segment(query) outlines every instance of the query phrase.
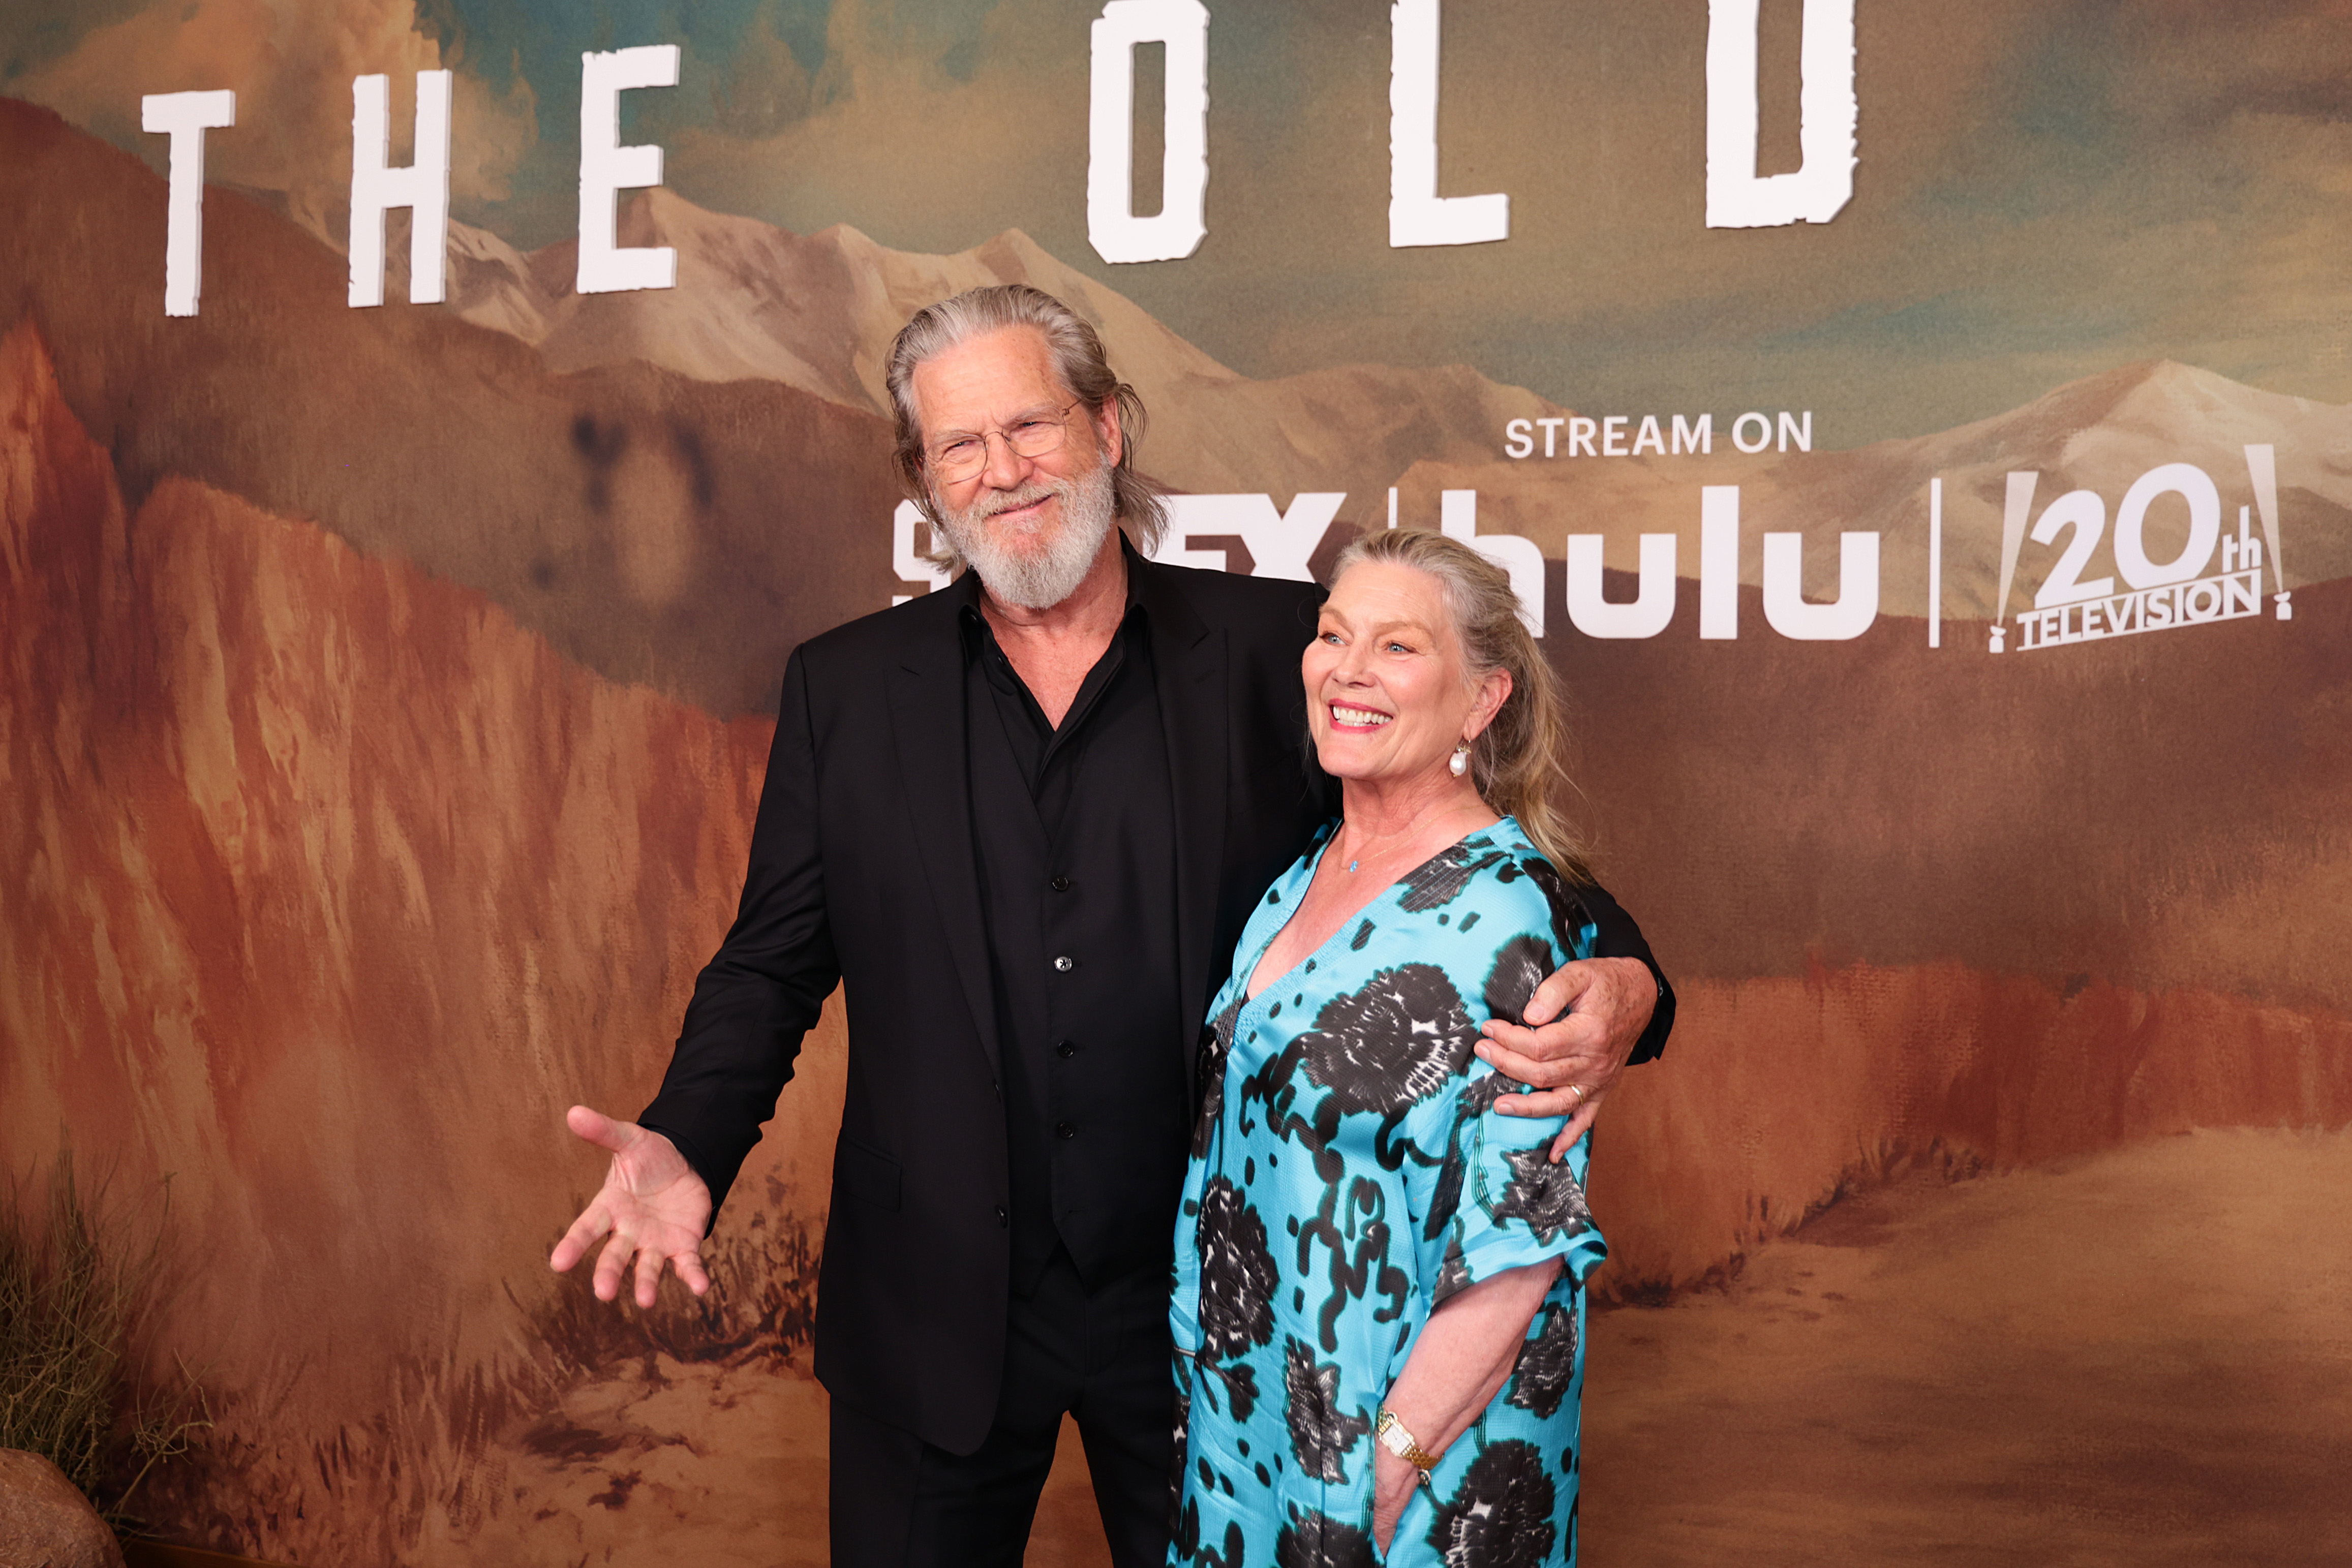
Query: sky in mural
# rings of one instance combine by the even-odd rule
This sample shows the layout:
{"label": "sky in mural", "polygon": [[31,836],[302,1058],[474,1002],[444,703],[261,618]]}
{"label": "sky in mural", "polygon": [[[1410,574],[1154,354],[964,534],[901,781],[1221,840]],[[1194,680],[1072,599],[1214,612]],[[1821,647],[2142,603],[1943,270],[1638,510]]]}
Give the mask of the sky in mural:
{"label": "sky in mural", "polygon": [[[1361,359],[1409,365],[1461,361],[1587,411],[1812,406],[1826,446],[1942,428],[2017,404],[2066,380],[2140,358],[2176,357],[2275,391],[2351,400],[2352,3],[1994,0],[1968,7],[1862,0],[1858,13],[1861,163],[1853,200],[1832,225],[1731,233],[1704,227],[1705,5],[1606,6],[1589,0],[1452,0],[1445,10],[1441,192],[1510,193],[1511,237],[1485,246],[1394,251],[1386,244],[1389,14],[1378,0],[1211,5],[1208,237],[1189,260],[1113,267],[1093,254],[1085,226],[1089,0],[607,0],[560,7],[506,0],[32,0],[0,17],[0,85],[160,163],[162,141],[139,133],[137,92],[235,86],[240,125],[213,140],[210,173],[331,214],[348,175],[351,76],[388,70],[402,126],[409,72],[445,64],[458,72],[455,213],[526,247],[564,237],[573,223],[580,52],[656,41],[682,46],[681,85],[627,96],[624,134],[667,148],[667,184],[697,204],[810,232],[845,221],[900,249],[956,251],[1017,226],[1240,370],[1264,376]],[[1798,0],[1765,3],[1762,169],[1796,164]]]}

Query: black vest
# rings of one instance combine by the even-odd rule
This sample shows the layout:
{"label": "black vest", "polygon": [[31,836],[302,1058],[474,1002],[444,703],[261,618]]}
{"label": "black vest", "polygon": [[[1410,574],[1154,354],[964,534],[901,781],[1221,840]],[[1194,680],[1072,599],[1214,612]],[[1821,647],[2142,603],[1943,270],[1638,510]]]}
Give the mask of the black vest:
{"label": "black vest", "polygon": [[974,609],[966,619],[970,796],[1003,1051],[1002,1091],[1008,1138],[1013,1292],[1027,1295],[1059,1242],[1090,1287],[1139,1268],[1165,1268],[1186,1149],[1190,1089],[1183,1073],[1175,935],[1173,798],[1147,614],[1131,601],[1124,623],[1055,731]]}

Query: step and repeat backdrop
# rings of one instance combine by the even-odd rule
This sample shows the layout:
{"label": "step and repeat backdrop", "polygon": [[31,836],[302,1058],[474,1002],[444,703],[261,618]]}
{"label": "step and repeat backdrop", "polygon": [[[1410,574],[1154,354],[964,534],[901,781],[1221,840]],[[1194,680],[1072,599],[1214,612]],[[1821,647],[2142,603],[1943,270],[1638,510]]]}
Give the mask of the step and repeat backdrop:
{"label": "step and repeat backdrop", "polygon": [[[922,521],[892,486],[882,355],[910,310],[979,283],[1034,282],[1087,314],[1151,411],[1140,465],[1178,493],[1164,559],[1304,580],[1363,528],[1443,527],[1504,563],[1574,700],[1582,816],[1684,998],[1665,1059],[1631,1072],[1596,1133],[1593,1202],[1613,1255],[1596,1282],[1582,1539],[1591,1562],[2305,1562],[2352,1552],[2352,15],[2334,4],[1708,0],[1623,8],[1554,0],[616,0],[538,8],[476,0],[24,0],[0,27],[0,1166],[31,1182],[65,1149],[132,1200],[169,1188],[167,1294],[143,1353],[200,1376],[216,1425],[139,1500],[176,1539],[300,1564],[823,1561],[824,1408],[807,1348],[845,1061],[837,999],[714,1237],[714,1296],[614,1311],[543,1260],[602,1169],[560,1120],[575,1100],[629,1113],[658,1081],[693,975],[731,916],[785,656],[804,637],[936,588]],[[1033,1561],[1101,1560],[1079,1469],[1049,1488]]]}

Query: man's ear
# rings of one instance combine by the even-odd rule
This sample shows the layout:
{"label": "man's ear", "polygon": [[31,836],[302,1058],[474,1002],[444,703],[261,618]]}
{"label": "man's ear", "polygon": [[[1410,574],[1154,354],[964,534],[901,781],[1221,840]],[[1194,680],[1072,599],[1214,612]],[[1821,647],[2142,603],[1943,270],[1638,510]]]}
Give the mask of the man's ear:
{"label": "man's ear", "polygon": [[1118,402],[1116,396],[1111,396],[1092,417],[1099,446],[1107,465],[1115,467],[1124,455],[1124,435]]}

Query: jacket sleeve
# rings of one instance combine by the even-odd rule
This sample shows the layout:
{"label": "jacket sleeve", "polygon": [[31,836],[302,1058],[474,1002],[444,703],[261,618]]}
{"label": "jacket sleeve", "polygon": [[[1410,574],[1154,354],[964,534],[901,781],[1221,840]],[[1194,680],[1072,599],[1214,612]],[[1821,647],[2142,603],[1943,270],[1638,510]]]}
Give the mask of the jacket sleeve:
{"label": "jacket sleeve", "polygon": [[1597,928],[1593,956],[1637,958],[1648,968],[1656,988],[1656,1001],[1650,1021],[1629,1059],[1629,1064],[1652,1061],[1661,1055],[1673,1026],[1675,1010],[1675,995],[1633,917],[1603,889],[1596,883],[1578,887],[1576,893]]}
{"label": "jacket sleeve", "polygon": [[670,1138],[711,1190],[715,1208],[722,1202],[790,1077],[802,1040],[841,977],[826,913],[815,775],[815,754],[803,653],[796,649],[789,662],[738,912],[723,944],[698,977],[672,1060],[656,1097],[639,1116],[640,1124]]}

